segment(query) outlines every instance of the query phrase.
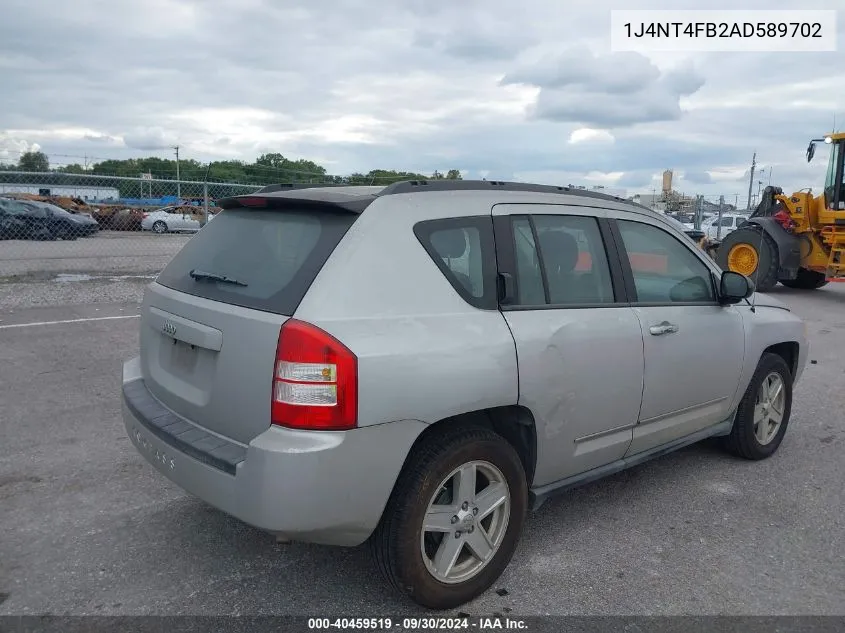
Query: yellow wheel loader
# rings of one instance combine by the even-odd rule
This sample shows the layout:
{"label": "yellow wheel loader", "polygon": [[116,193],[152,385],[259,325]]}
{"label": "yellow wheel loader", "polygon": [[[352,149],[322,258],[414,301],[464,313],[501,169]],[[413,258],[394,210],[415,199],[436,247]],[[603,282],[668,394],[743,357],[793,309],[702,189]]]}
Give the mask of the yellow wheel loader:
{"label": "yellow wheel loader", "polygon": [[845,280],[845,189],[843,170],[845,166],[845,133],[834,133],[810,142],[806,153],[808,162],[812,160],[815,153],[816,143],[822,142],[830,146],[830,155],[824,189],[821,195],[814,197],[808,188],[786,196],[779,187],[766,187],[757,207],[746,222],[723,239],[716,253],[716,261],[722,269],[738,272],[751,278],[759,291],[765,292],[775,287],[778,282],[790,288],[817,289],[834,280]]}

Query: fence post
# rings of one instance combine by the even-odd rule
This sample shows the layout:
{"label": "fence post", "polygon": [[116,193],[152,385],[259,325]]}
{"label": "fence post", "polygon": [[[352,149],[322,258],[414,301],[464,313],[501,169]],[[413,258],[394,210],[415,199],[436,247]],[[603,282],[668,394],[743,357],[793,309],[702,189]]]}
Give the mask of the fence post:
{"label": "fence post", "polygon": [[207,181],[203,183],[204,212],[204,225],[207,224],[209,215],[208,208],[208,185]]}
{"label": "fence post", "polygon": [[721,222],[723,213],[724,201],[724,196],[720,194],[719,204],[717,226],[717,232],[716,239],[719,240],[721,239],[721,233],[722,229]]}
{"label": "fence post", "polygon": [[700,230],[701,226],[701,216],[702,210],[703,196],[697,194],[696,199],[696,205],[694,213],[694,226],[695,230]]}

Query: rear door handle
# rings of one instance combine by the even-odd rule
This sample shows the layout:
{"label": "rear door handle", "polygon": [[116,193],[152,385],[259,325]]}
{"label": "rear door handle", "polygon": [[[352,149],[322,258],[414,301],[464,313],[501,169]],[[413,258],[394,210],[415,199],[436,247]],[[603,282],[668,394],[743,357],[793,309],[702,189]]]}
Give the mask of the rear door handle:
{"label": "rear door handle", "polygon": [[676,333],[679,329],[678,325],[665,321],[659,324],[654,325],[649,328],[651,334],[657,336],[672,333]]}

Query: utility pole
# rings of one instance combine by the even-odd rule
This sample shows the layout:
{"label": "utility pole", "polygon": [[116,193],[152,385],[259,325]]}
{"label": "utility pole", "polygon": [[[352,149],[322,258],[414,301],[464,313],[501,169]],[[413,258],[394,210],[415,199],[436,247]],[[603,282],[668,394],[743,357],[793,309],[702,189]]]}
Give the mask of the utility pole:
{"label": "utility pole", "polygon": [[751,208],[752,195],[755,171],[756,167],[756,151],[753,156],[750,176],[748,192],[748,197],[747,208],[750,212]]}
{"label": "utility pole", "polygon": [[701,229],[701,219],[704,199],[703,195],[696,195],[696,205],[694,219],[694,227],[697,231]]}
{"label": "utility pole", "polygon": [[180,179],[179,170],[179,147],[180,146],[176,145],[172,147],[175,151],[176,159],[176,169],[177,191],[177,199],[178,197],[177,205],[181,200],[181,191],[179,179]]}
{"label": "utility pole", "polygon": [[716,239],[719,240],[721,239],[721,234],[722,230],[721,223],[723,214],[724,202],[724,196],[720,194],[719,203],[718,215],[717,226],[717,232]]}

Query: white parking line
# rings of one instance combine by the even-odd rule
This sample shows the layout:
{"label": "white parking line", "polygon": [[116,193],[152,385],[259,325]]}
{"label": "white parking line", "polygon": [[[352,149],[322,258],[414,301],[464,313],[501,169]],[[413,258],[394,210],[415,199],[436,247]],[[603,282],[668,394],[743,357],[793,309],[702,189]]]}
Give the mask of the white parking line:
{"label": "white parking line", "polygon": [[95,317],[63,320],[38,322],[15,324],[0,325],[0,329],[8,329],[29,327],[49,325],[62,324],[97,321],[139,318],[140,315],[122,315],[118,316]]}

